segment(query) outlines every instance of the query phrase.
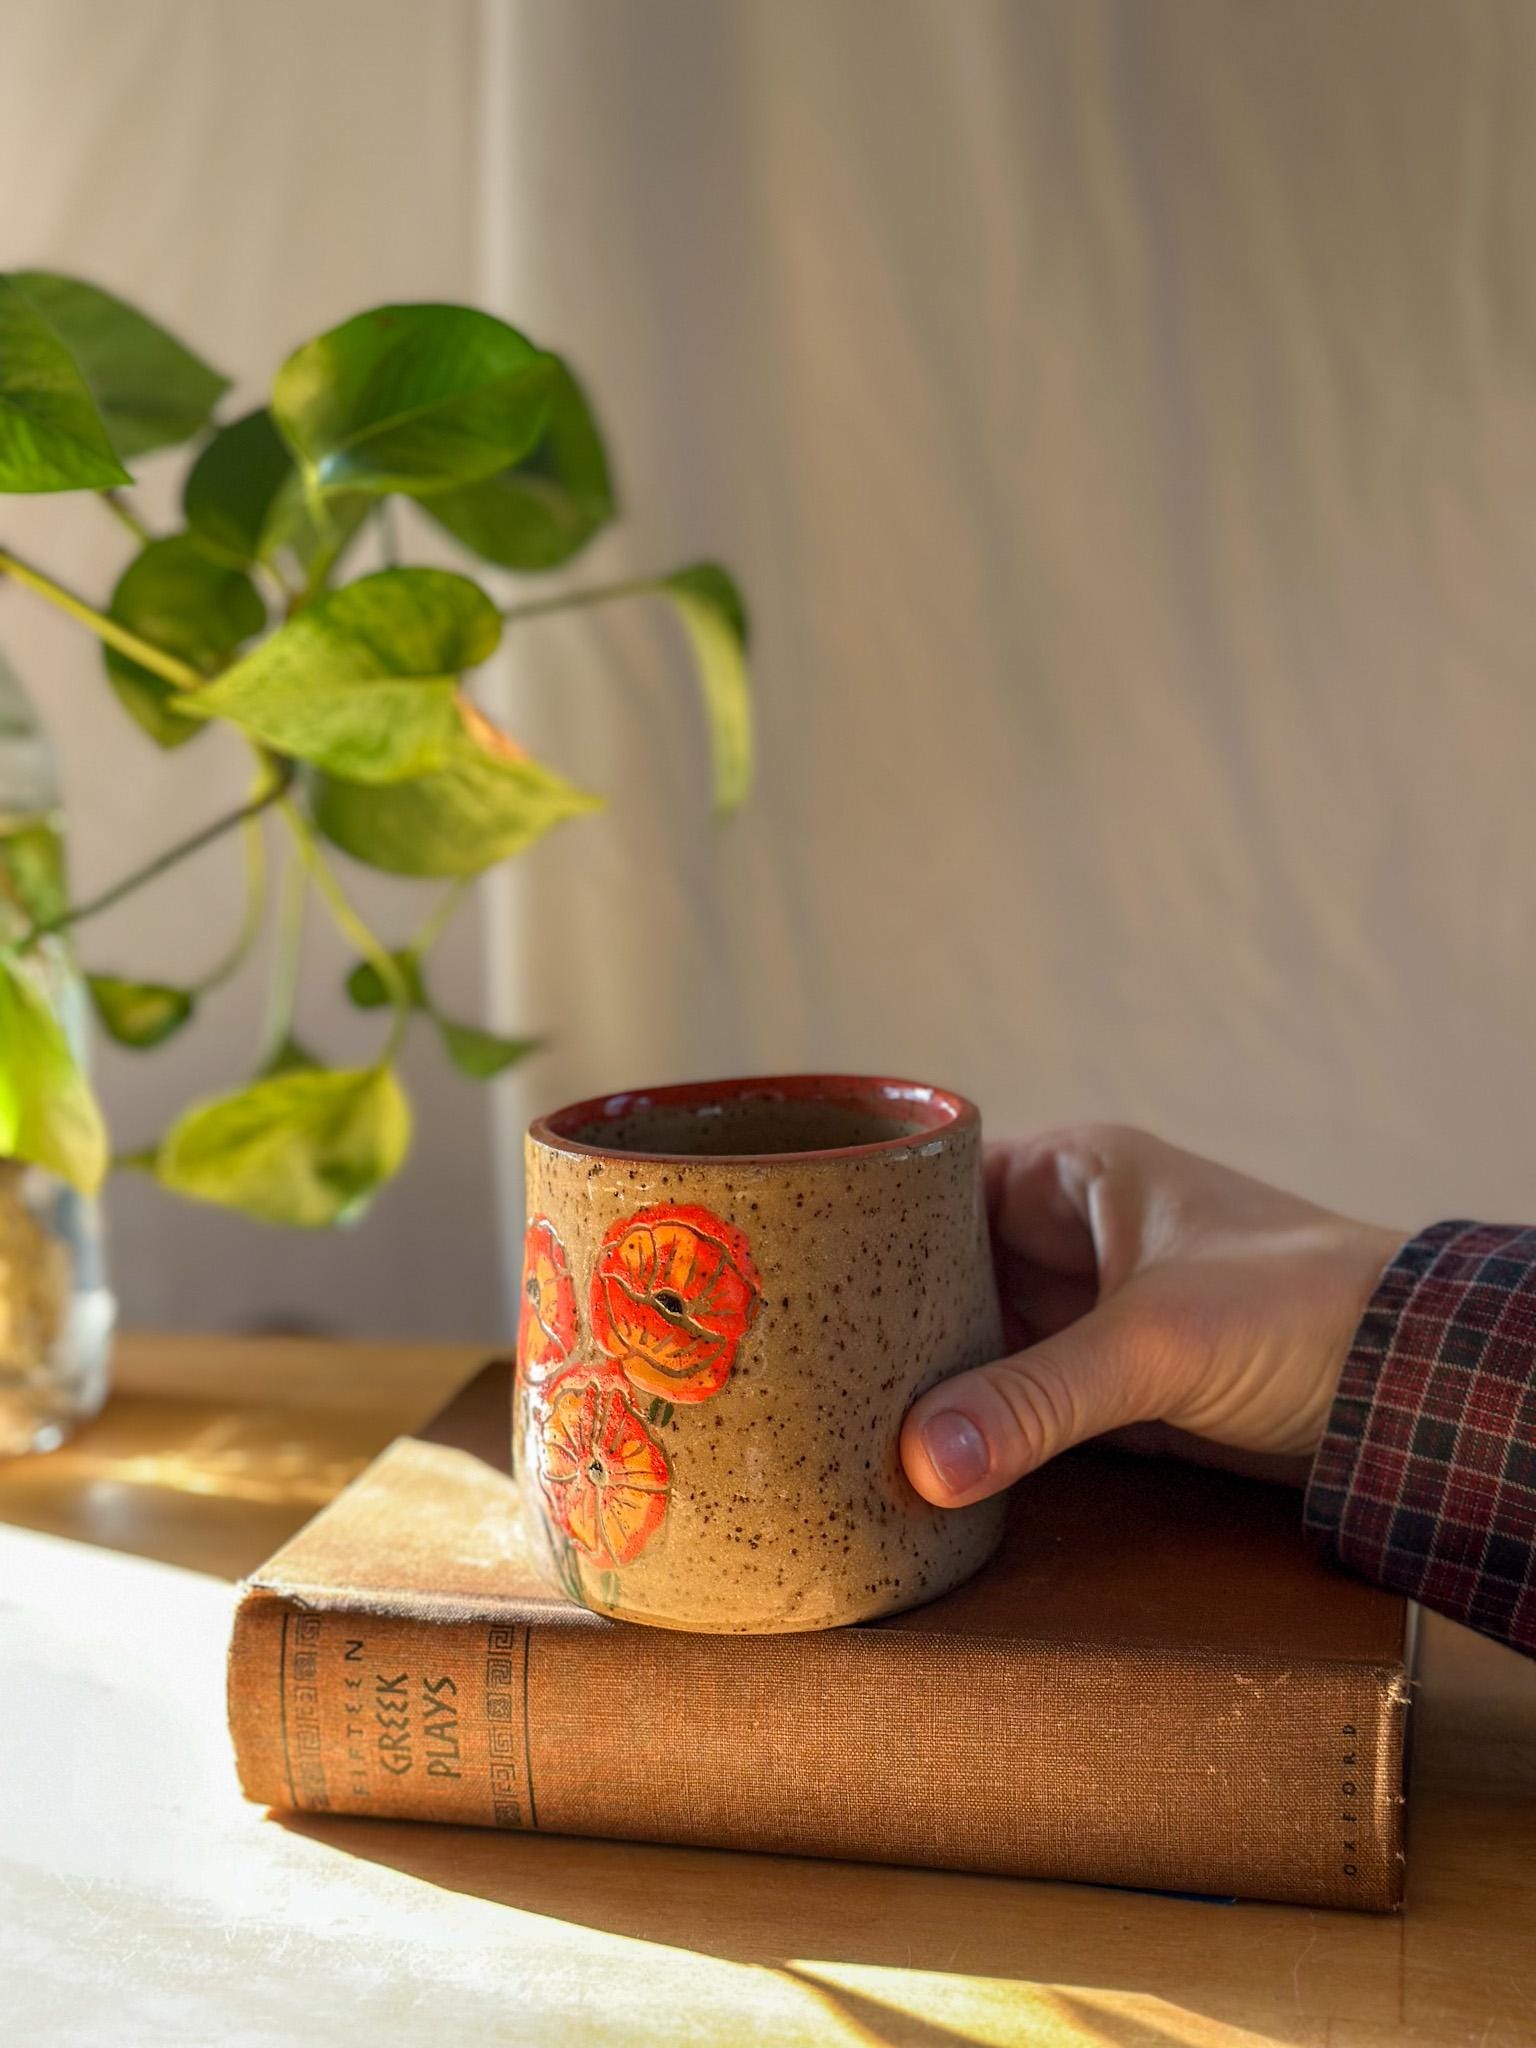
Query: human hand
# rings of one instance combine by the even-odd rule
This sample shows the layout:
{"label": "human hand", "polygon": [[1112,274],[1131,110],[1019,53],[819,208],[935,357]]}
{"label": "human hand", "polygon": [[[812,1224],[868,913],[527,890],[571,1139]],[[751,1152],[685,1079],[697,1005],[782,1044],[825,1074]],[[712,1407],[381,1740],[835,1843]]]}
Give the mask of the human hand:
{"label": "human hand", "polygon": [[985,1171],[987,1201],[1009,1356],[938,1384],[915,1402],[904,1423],[900,1450],[910,1482],[932,1503],[954,1507],[985,1498],[1076,1442],[1113,1431],[1136,1448],[1171,1449],[1204,1462],[1299,1479],[1319,1444],[1352,1336],[1382,1272],[1405,1235],[1350,1221],[1132,1129],[1094,1124],[988,1147]]}

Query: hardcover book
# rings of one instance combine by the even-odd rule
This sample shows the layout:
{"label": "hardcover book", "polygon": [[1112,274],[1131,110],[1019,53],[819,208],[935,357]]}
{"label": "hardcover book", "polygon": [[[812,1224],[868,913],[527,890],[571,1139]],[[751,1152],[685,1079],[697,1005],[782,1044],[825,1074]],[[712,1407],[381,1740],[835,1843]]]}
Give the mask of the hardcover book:
{"label": "hardcover book", "polygon": [[399,1439],[242,1588],[230,1658],[230,1720],[245,1794],[273,1807],[793,1853],[1379,1910],[1401,1904],[1408,1611],[1403,1600],[1345,1577],[1309,1552],[1295,1495],[1251,1481],[1090,1447],[1064,1456],[1016,1487],[1005,1546],[984,1573],[941,1600],[903,1615],[817,1634],[753,1638],[672,1633],[599,1618],[549,1590],[537,1572],[507,1465],[509,1370],[488,1366],[420,1436]]}

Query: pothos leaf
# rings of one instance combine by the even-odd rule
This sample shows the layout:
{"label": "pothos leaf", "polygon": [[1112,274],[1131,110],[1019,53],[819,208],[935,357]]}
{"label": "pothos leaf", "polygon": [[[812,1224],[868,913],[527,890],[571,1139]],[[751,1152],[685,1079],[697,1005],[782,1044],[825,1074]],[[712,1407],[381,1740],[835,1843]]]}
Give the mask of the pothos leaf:
{"label": "pothos leaf", "polygon": [[62,841],[58,828],[46,819],[0,834],[0,923],[4,922],[8,904],[23,913],[26,924],[45,925],[62,916],[68,904]]}
{"label": "pothos leaf", "polygon": [[646,593],[658,594],[671,602],[690,642],[708,727],[712,760],[715,809],[722,814],[737,808],[751,789],[754,743],[751,691],[747,665],[748,621],[740,591],[726,570],[714,562],[699,562],[660,577],[639,580],[584,594],[587,601]]}
{"label": "pothos leaf", "polygon": [[189,530],[211,550],[243,567],[260,557],[263,532],[279,489],[295,474],[292,457],[266,409],[258,409],[219,429],[202,449],[187,476],[183,491],[183,513]]}
{"label": "pothos leaf", "polygon": [[410,1107],[391,1069],[382,1066],[353,1070],[295,1069],[268,1076],[230,1095],[192,1107],[174,1125],[161,1145],[155,1170],[162,1185],[185,1196],[236,1209],[261,1221],[311,1229],[357,1219],[378,1189],[399,1169],[409,1146]]}
{"label": "pothos leaf", "polygon": [[285,1035],[262,1064],[257,1078],[322,1068],[323,1062],[290,1033]]}
{"label": "pothos leaf", "polygon": [[323,552],[333,567],[377,500],[361,493],[335,493],[311,504],[289,447],[276,428],[269,410],[264,408],[243,416],[214,435],[203,449],[187,478],[182,504],[188,526],[209,551],[239,566],[289,555],[305,575]]}
{"label": "pothos leaf", "polygon": [[520,461],[479,482],[435,493],[422,500],[422,510],[481,558],[510,569],[532,571],[552,568],[569,560],[614,516],[614,493],[602,437],[582,389],[567,369],[562,368],[551,393],[546,426],[536,446]]}
{"label": "pothos leaf", "polygon": [[45,1167],[87,1194],[96,1191],[108,1166],[108,1141],[100,1110],[71,1049],[63,1029],[32,970],[17,955],[0,953],[0,1155]]}
{"label": "pothos leaf", "polygon": [[[373,961],[358,961],[346,978],[346,992],[350,1001],[358,1008],[369,1010],[387,1006],[395,999]],[[391,953],[391,958],[399,972],[412,1008],[419,1009],[428,1006],[419,957],[407,947]]]}
{"label": "pothos leaf", "polygon": [[393,782],[439,767],[457,738],[456,690],[458,673],[485,660],[500,640],[501,616],[492,601],[469,579],[437,569],[400,568],[360,578],[309,605],[187,703],[197,716],[226,718],[269,746],[359,783]]}
{"label": "pothos leaf", "polygon": [[456,705],[459,724],[441,767],[432,773],[380,788],[333,776],[313,777],[310,790],[311,813],[322,834],[356,859],[389,872],[418,876],[471,876],[517,853],[561,820],[598,807],[599,802],[530,758],[462,696]]}
{"label": "pothos leaf", "polygon": [[744,604],[732,577],[718,564],[703,562],[680,570],[662,579],[658,587],[671,600],[688,635],[696,663],[710,733],[716,810],[725,813],[738,807],[750,790],[754,750],[751,696],[746,661],[748,627]]}
{"label": "pothos leaf", "polygon": [[118,1043],[137,1050],[153,1049],[178,1032],[194,1013],[195,999],[190,992],[170,985],[136,982],[110,976],[90,975],[87,983],[96,1014],[109,1035]]}
{"label": "pothos leaf", "polygon": [[545,1041],[536,1037],[506,1037],[478,1026],[457,1022],[434,1015],[444,1048],[455,1067],[472,1079],[490,1080],[539,1049]]}
{"label": "pothos leaf", "polygon": [[[463,1073],[476,1080],[490,1080],[542,1046],[544,1041],[536,1037],[507,1037],[478,1026],[445,1018],[434,1006],[425,986],[421,958],[408,947],[390,955],[404,982],[411,1008],[429,1014],[450,1060]],[[358,961],[346,978],[346,993],[355,1006],[367,1010],[382,1008],[394,1000],[375,964],[369,960]]]}
{"label": "pothos leaf", "polygon": [[507,324],[474,308],[429,304],[385,306],[360,314],[304,345],[285,361],[274,383],[271,411],[319,493],[346,490],[419,494],[477,481],[520,459],[539,437],[560,363]]}
{"label": "pothos leaf", "polygon": [[335,570],[379,500],[361,492],[334,492],[313,500],[304,488],[302,476],[295,470],[277,492],[261,535],[260,559],[273,564],[285,553],[307,579],[322,561],[328,574]]}
{"label": "pothos leaf", "polygon": [[184,441],[202,429],[229,382],[150,318],[108,291],[84,281],[45,270],[16,273],[13,281],[69,350],[99,409],[113,448],[124,459]]}
{"label": "pothos leaf", "polygon": [[[260,631],[267,619],[260,595],[242,570],[214,558],[188,533],[150,541],[129,565],[114,590],[108,607],[112,617],[154,645],[190,664],[197,672],[210,675],[222,667],[241,643]],[[189,695],[111,646],[101,650],[109,680],[130,715],[162,747],[176,747],[198,734],[202,723],[185,710]]]}
{"label": "pothos leaf", "polygon": [[30,493],[108,488],[132,482],[114,449],[105,424],[80,369],[67,346],[11,278],[0,275],[0,492]]}

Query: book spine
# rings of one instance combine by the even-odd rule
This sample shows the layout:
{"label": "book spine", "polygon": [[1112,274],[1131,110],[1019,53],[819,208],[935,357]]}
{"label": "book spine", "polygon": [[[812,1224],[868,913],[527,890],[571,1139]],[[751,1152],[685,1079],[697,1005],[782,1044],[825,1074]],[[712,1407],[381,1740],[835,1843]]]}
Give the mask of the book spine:
{"label": "book spine", "polygon": [[768,1851],[1379,1910],[1401,1903],[1405,1686],[1400,1669],[1361,1664],[1230,1659],[871,1628],[756,1641],[581,1625],[417,1619],[311,1607],[258,1588],[241,1603],[231,1655],[229,1711],[244,1792],[272,1807]]}

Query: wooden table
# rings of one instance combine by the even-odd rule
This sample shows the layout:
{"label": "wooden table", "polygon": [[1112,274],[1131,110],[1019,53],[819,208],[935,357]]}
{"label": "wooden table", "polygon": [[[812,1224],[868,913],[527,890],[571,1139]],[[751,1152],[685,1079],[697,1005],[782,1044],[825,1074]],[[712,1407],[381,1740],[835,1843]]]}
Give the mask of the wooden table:
{"label": "wooden table", "polygon": [[33,2044],[203,2044],[616,2043],[1114,2044],[1401,2043],[1496,2048],[1536,2043],[1536,1666],[1431,1622],[1424,1656],[1407,1914],[1391,1919],[1253,1905],[1225,1907],[1090,1888],[369,1822],[269,1819],[239,1799],[223,1733],[222,1661],[236,1575],[254,1566],[392,1434],[419,1421],[478,1362],[470,1349],[181,1338],[124,1342],[117,1395],[102,1418],[60,1454],[0,1466],[0,1663],[9,1728],[0,1781],[0,2041]]}

